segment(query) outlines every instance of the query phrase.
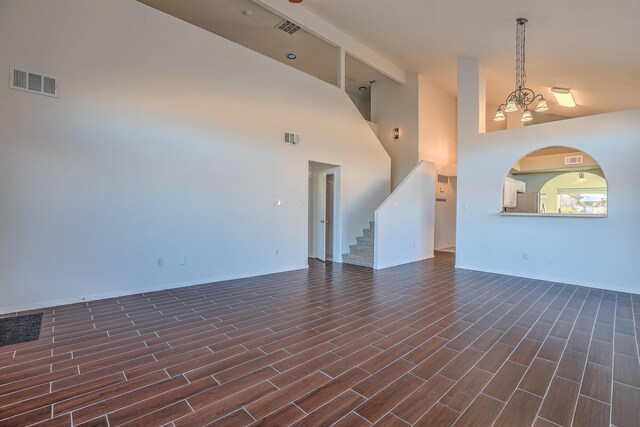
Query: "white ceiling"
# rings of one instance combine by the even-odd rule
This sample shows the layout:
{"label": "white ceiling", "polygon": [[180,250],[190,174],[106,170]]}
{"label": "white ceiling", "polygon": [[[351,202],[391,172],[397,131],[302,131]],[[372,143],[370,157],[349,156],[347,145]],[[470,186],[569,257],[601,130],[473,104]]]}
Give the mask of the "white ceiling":
{"label": "white ceiling", "polygon": [[[548,98],[552,113],[567,116],[578,116],[640,107],[640,0],[478,0],[470,1],[416,0],[305,0],[301,5],[385,55],[407,70],[425,73],[436,83],[452,94],[456,93],[456,59],[463,56],[479,58],[484,63],[487,74],[487,97],[490,104],[500,104],[514,87],[515,18],[528,17],[526,49],[527,59],[528,86]],[[579,108],[572,109],[558,107],[549,89],[554,86],[571,88]]]}
{"label": "white ceiling", "polygon": [[[284,19],[249,0],[137,0],[143,3],[244,46],[319,78],[336,86],[338,78],[339,49],[303,29],[291,35],[276,28]],[[287,53],[295,53],[298,58],[292,61],[286,58]],[[250,11],[245,15],[243,11]]]}
{"label": "white ceiling", "polygon": [[[338,84],[339,49],[330,44],[303,28],[291,36],[275,28],[283,21],[282,17],[249,0],[137,0],[143,3],[275,59],[300,70],[306,72],[334,85]],[[370,100],[370,80],[381,81],[387,77],[347,53],[345,66],[346,72],[346,92],[365,100]],[[290,51],[297,55],[297,59],[292,61],[285,58]],[[366,91],[358,90],[364,86]],[[251,12],[247,15],[245,11]]]}

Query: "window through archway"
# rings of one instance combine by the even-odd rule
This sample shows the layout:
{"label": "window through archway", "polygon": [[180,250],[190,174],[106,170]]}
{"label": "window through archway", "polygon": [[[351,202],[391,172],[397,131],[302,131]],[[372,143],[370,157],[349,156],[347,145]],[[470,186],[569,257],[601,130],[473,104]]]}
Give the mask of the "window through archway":
{"label": "window through archway", "polygon": [[522,158],[513,166],[505,180],[503,190],[503,214],[524,214],[586,216],[604,216],[608,214],[608,185],[603,171],[598,162],[586,153],[569,147],[548,147],[534,152]]}

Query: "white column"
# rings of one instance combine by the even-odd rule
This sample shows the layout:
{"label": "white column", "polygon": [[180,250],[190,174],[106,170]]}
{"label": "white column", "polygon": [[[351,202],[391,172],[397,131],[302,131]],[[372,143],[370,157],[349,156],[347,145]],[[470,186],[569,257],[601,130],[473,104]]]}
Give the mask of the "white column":
{"label": "white column", "polygon": [[460,58],[458,62],[458,136],[459,144],[463,144],[477,134],[486,132],[486,84],[484,68],[479,60],[471,58]]}

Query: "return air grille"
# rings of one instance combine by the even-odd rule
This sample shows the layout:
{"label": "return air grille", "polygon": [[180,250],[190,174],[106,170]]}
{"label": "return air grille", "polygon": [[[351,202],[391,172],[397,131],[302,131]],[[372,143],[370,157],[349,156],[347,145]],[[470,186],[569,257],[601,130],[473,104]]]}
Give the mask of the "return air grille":
{"label": "return air grille", "polygon": [[296,134],[289,132],[284,132],[284,142],[288,144],[295,145],[299,145],[300,143],[300,136]]}
{"label": "return air grille", "polygon": [[287,33],[288,34],[292,35],[298,31],[301,27],[294,23],[288,20],[284,20],[279,24],[277,28]]}
{"label": "return air grille", "polygon": [[27,72],[21,70],[15,69],[13,71],[13,78],[12,87],[24,89],[27,89]]}
{"label": "return air grille", "polygon": [[55,96],[57,93],[57,88],[56,79],[49,77],[45,76],[43,80],[43,87],[42,91],[46,94]]}
{"label": "return air grille", "polygon": [[11,72],[10,77],[10,88],[27,92],[39,94],[54,97],[58,97],[58,86],[56,78],[20,69],[13,68]]}
{"label": "return air grille", "polygon": [[577,156],[573,156],[565,157],[565,165],[571,165],[582,164],[583,162],[583,156],[581,155],[575,155]]}
{"label": "return air grille", "polygon": [[42,90],[42,76],[37,74],[29,73],[28,84],[28,89],[31,91],[41,92]]}

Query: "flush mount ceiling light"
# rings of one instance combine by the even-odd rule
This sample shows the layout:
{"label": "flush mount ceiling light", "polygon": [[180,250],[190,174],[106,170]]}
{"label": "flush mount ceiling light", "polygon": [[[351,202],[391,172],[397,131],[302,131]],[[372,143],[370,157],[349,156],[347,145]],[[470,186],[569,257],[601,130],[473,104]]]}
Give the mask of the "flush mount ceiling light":
{"label": "flush mount ceiling light", "polygon": [[289,53],[285,56],[290,60],[295,60],[297,57],[298,56],[294,53]]}
{"label": "flush mount ceiling light", "polygon": [[367,90],[367,87],[363,86],[361,86],[360,88],[359,86],[359,91],[362,91],[363,92]]}
{"label": "flush mount ceiling light", "polygon": [[548,111],[548,106],[544,97],[540,94],[536,95],[534,91],[526,87],[527,75],[525,69],[525,26],[528,20],[524,18],[517,18],[516,23],[516,89],[507,96],[505,103],[499,106],[494,119],[496,121],[502,121],[506,119],[505,112],[514,112],[520,109],[524,110],[520,121],[532,121],[533,117],[529,108],[530,105],[537,101],[535,112]]}
{"label": "flush mount ceiling light", "polygon": [[573,108],[576,107],[576,104],[572,94],[569,89],[553,87],[551,91],[555,97],[559,105],[563,107]]}

